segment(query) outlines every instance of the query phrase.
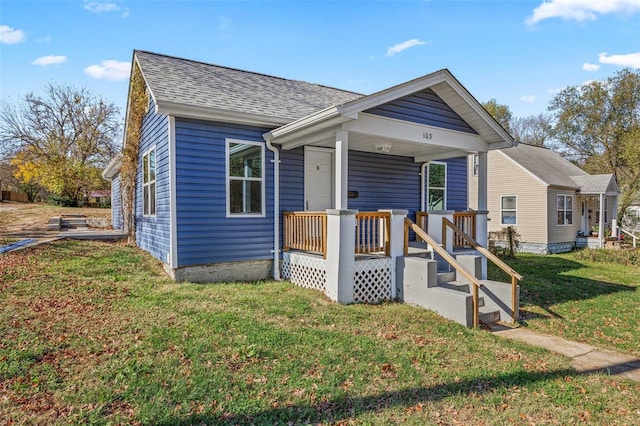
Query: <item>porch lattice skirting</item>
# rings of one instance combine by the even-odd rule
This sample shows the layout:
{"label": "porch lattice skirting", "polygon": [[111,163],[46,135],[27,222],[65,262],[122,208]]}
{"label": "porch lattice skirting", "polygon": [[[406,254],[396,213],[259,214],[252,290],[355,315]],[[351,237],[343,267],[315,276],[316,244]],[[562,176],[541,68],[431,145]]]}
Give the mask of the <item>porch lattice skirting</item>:
{"label": "porch lattice skirting", "polygon": [[356,260],[355,264],[354,279],[354,301],[357,303],[376,303],[385,300],[391,300],[391,258],[386,257],[382,258],[378,258],[362,260]]}
{"label": "porch lattice skirting", "polygon": [[301,287],[318,290],[324,292],[326,291],[326,260],[321,257],[313,255],[305,254],[284,252],[283,257],[281,273],[282,277],[289,280],[294,284]]}
{"label": "porch lattice skirting", "polygon": [[[392,283],[391,276],[391,258],[387,257],[368,259],[359,259],[355,261],[354,278],[354,293],[353,298],[355,303],[374,303],[391,299],[391,287]],[[327,261],[319,256],[303,253],[284,252],[283,256],[281,274],[282,278],[287,279],[297,286],[326,292],[326,275]]]}

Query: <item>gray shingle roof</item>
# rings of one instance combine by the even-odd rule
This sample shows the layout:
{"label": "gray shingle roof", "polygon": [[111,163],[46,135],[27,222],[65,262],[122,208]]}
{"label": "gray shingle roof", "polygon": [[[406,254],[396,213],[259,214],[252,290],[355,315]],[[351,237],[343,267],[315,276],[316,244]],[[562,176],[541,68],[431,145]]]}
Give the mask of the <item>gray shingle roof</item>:
{"label": "gray shingle roof", "polygon": [[568,187],[578,189],[578,184],[570,177],[575,176],[588,176],[588,173],[551,150],[546,148],[523,144],[521,143],[515,147],[500,150],[505,154],[548,185]]}
{"label": "gray shingle roof", "polygon": [[302,81],[292,80],[184,59],[143,51],[136,50],[134,54],[141,68],[144,77],[157,103],[168,102],[178,105],[217,109],[242,113],[254,114],[292,121],[334,105],[341,105],[364,95]]}
{"label": "gray shingle roof", "polygon": [[531,173],[547,184],[553,186],[557,186],[577,189],[583,194],[618,193],[618,188],[612,174],[591,175],[566,159],[559,154],[547,148],[533,146],[521,143],[515,147],[500,150],[502,152]]}
{"label": "gray shingle roof", "polygon": [[598,175],[572,176],[572,180],[574,180],[578,186],[582,194],[595,194],[618,193],[619,191],[612,174],[602,174]]}

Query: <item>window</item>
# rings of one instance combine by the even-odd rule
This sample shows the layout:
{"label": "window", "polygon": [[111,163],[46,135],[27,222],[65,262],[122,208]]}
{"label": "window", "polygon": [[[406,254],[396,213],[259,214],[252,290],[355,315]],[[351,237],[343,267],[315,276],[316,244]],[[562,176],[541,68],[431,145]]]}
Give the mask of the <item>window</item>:
{"label": "window", "polygon": [[232,140],[227,140],[227,154],[226,158],[227,178],[227,216],[234,216],[239,215],[264,216],[264,146],[260,143]]}
{"label": "window", "polygon": [[143,198],[144,204],[143,211],[143,215],[148,216],[152,216],[156,214],[156,148],[154,147],[143,155]]}
{"label": "window", "polygon": [[478,175],[479,163],[479,158],[478,154],[474,154],[472,157],[472,174],[473,176],[477,176]]}
{"label": "window", "polygon": [[517,224],[517,196],[501,196],[501,224],[506,225],[513,225]]}
{"label": "window", "polygon": [[558,225],[570,225],[573,223],[572,218],[573,210],[572,205],[572,201],[573,197],[570,195],[557,195],[557,203]]}
{"label": "window", "polygon": [[428,167],[428,191],[427,210],[446,210],[446,163],[431,162]]}

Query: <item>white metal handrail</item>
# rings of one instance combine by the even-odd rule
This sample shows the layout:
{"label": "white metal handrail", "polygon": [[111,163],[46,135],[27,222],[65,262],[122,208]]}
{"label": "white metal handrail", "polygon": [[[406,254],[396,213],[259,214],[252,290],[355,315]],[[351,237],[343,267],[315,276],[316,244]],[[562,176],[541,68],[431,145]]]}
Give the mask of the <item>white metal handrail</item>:
{"label": "white metal handrail", "polygon": [[637,246],[637,242],[640,237],[638,237],[631,232],[619,226],[616,227],[619,228],[617,229],[633,238],[633,247],[636,248]]}

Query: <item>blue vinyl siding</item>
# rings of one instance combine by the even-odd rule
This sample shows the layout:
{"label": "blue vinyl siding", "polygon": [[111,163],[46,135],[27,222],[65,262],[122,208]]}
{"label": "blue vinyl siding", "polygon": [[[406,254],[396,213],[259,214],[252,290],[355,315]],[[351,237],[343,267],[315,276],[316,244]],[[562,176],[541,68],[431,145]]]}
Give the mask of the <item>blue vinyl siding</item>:
{"label": "blue vinyl siding", "polygon": [[280,158],[281,162],[280,169],[280,204],[281,212],[292,211],[299,211],[304,210],[304,148],[300,147],[292,150],[280,150]]}
{"label": "blue vinyl siding", "polygon": [[426,89],[421,91],[373,108],[364,112],[389,118],[397,119],[420,124],[424,124],[443,128],[453,130],[476,134],[473,128],[467,123],[440,98],[430,89]]}
{"label": "blue vinyl siding", "polygon": [[121,185],[120,176],[118,175],[111,180],[111,206],[112,228],[116,230],[123,230],[123,217],[122,202]]}
{"label": "blue vinyl siding", "polygon": [[176,118],[176,194],[178,267],[216,263],[249,260],[272,259],[273,240],[273,155],[265,146],[265,178],[263,182],[265,186],[266,206],[265,217],[226,217],[226,198],[225,139],[228,138],[265,143],[261,135],[270,129],[259,128],[226,123],[216,123],[190,119]]}
{"label": "blue vinyl siding", "polygon": [[[420,210],[420,163],[415,163],[412,158],[389,155],[349,151],[349,191],[358,191],[358,198],[348,200],[348,208],[363,211],[375,211],[379,209],[407,209],[411,218],[415,217],[415,211]],[[466,157],[460,157],[441,161],[447,164],[447,210],[467,210],[467,168]]]}
{"label": "blue vinyl siding", "polygon": [[445,160],[444,161],[447,165],[447,210],[457,210],[455,211],[466,210],[468,207],[467,170],[467,157],[459,157]]}
{"label": "blue vinyl siding", "polygon": [[[167,262],[167,257],[170,251],[170,203],[168,125],[168,116],[154,114],[152,106],[149,113],[143,119],[141,135],[136,187],[136,242],[139,247],[149,252],[155,257],[162,261]],[[152,147],[156,147],[156,216],[143,216],[143,202],[142,157]]]}

